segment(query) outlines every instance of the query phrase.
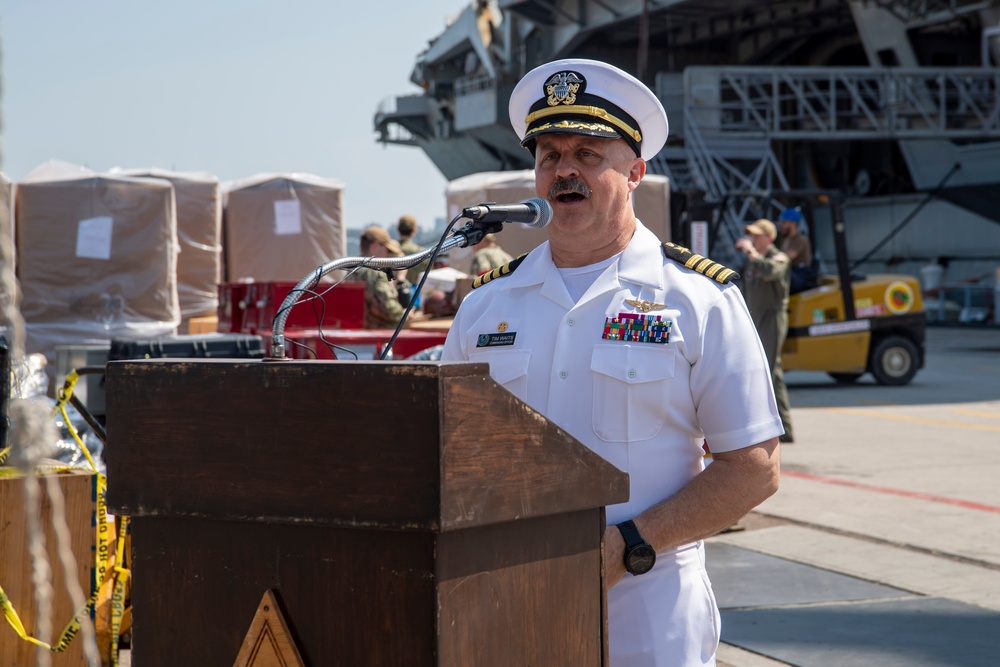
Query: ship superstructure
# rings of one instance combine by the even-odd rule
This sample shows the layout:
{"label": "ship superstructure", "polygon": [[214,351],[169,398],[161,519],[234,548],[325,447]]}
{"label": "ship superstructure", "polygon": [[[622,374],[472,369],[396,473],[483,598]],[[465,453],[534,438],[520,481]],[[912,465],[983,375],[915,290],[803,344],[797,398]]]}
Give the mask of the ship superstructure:
{"label": "ship superstructure", "polygon": [[[591,57],[613,63],[646,81],[662,100],[672,123],[669,143],[649,165],[650,172],[668,175],[672,184],[672,227],[675,238],[685,240],[687,220],[712,220],[713,254],[724,259],[748,218],[777,214],[783,192],[824,189],[844,192],[852,255],[862,260],[859,269],[914,272],[937,258],[948,264],[950,279],[992,275],[1000,259],[1000,1],[782,0],[499,0],[472,2],[418,57],[411,78],[424,92],[395,98],[378,109],[374,123],[382,141],[420,147],[449,180],[477,172],[531,168],[530,155],[520,147],[506,117],[510,90],[525,72],[544,61],[566,57]],[[816,244],[823,251],[825,213],[809,210]]]}

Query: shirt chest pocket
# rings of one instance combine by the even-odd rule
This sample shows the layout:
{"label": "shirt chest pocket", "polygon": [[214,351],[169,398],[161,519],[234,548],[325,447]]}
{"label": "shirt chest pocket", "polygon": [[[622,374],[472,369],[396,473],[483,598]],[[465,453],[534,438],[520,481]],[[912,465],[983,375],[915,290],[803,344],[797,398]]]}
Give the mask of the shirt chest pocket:
{"label": "shirt chest pocket", "polygon": [[524,401],[527,396],[527,376],[531,352],[526,349],[500,349],[492,348],[487,351],[473,352],[469,356],[471,362],[487,362],[490,367],[490,376],[498,383]]}
{"label": "shirt chest pocket", "polygon": [[593,428],[596,435],[607,442],[624,442],[646,440],[657,434],[665,423],[675,363],[675,350],[664,346],[615,344],[596,346],[592,355],[591,368],[594,377],[593,402]]}

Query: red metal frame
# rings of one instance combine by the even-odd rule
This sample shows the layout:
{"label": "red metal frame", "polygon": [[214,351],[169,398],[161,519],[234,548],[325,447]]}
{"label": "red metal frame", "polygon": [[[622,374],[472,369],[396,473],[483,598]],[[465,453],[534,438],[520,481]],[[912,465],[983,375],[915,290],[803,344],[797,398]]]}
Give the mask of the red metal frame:
{"label": "red metal frame", "polygon": [[[285,347],[287,357],[294,359],[333,359],[350,360],[355,358],[348,352],[332,348],[331,344],[355,351],[359,359],[377,359],[384,347],[392,337],[393,330],[383,329],[321,330],[314,329],[310,330],[299,329],[285,332]],[[407,358],[428,348],[443,344],[448,331],[434,330],[402,330],[394,343],[392,358],[398,360]],[[263,337],[266,350],[270,348],[271,331],[257,331]]]}
{"label": "red metal frame", "polygon": [[[255,333],[272,329],[273,321],[284,300],[297,284],[290,282],[263,282],[259,283],[223,283],[219,287],[218,332]],[[346,281],[334,286],[322,283],[312,291],[322,294],[321,300],[304,293],[289,313],[285,326],[286,331],[301,329],[305,330],[328,329],[363,329],[365,309],[364,296],[364,283],[360,281]]]}

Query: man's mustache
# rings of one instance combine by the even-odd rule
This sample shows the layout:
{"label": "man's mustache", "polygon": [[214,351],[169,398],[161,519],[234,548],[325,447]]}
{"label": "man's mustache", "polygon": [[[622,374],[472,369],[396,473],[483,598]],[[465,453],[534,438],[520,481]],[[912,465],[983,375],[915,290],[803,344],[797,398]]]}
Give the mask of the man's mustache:
{"label": "man's mustache", "polygon": [[561,179],[554,182],[550,188],[549,195],[549,199],[554,199],[562,194],[573,193],[579,194],[586,198],[591,197],[591,189],[580,178],[572,178],[568,179]]}

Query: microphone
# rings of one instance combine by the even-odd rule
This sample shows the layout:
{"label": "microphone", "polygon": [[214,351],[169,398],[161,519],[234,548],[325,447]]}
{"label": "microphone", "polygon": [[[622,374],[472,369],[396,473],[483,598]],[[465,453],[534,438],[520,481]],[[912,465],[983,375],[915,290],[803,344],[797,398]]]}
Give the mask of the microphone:
{"label": "microphone", "polygon": [[515,204],[506,204],[486,203],[463,209],[463,217],[482,222],[516,222],[525,224],[530,227],[539,229],[543,228],[550,222],[553,215],[552,207],[547,200],[537,197]]}

